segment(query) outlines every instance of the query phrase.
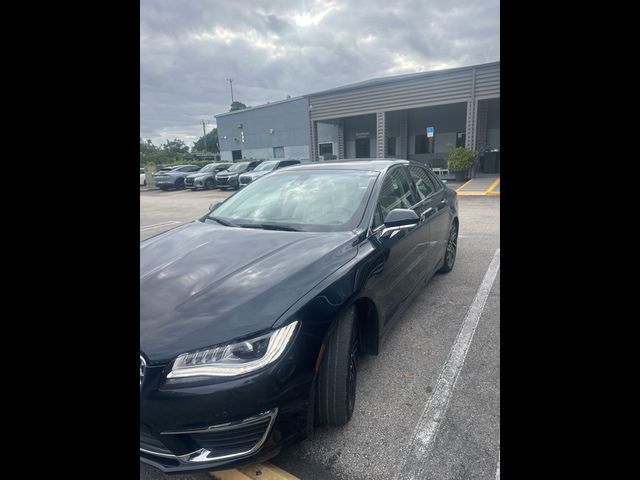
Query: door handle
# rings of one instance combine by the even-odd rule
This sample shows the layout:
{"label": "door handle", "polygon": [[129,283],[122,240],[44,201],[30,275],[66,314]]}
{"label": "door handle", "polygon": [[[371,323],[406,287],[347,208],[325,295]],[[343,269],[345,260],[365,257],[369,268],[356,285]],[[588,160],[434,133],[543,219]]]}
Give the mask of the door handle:
{"label": "door handle", "polygon": [[422,213],[420,217],[422,218],[420,219],[425,219],[427,215],[434,211],[433,207],[430,207]]}

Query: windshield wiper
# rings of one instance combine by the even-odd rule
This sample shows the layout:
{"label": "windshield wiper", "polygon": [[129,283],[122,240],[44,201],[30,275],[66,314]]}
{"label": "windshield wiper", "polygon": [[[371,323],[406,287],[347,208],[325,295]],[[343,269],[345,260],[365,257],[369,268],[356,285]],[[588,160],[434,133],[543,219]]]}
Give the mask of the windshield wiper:
{"label": "windshield wiper", "polygon": [[227,220],[222,220],[221,218],[210,215],[208,215],[204,218],[213,220],[222,225],[230,227],[239,227],[239,225]]}
{"label": "windshield wiper", "polygon": [[236,226],[244,228],[260,228],[266,230],[294,231],[298,232],[302,230],[290,226],[274,224],[240,224]]}

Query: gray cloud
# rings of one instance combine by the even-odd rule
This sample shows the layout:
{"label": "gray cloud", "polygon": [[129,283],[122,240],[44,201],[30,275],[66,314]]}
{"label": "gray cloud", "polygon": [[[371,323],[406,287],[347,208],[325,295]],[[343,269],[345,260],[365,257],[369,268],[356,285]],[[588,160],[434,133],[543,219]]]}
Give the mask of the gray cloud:
{"label": "gray cloud", "polygon": [[499,60],[499,0],[490,0],[480,3],[469,0],[331,0],[209,1],[142,0],[140,32],[140,135],[157,143],[179,137],[190,146],[202,133],[201,119],[215,123],[214,114],[228,111],[230,103],[229,85],[225,78],[233,78],[234,98],[248,105],[257,105],[377,77],[460,66]]}

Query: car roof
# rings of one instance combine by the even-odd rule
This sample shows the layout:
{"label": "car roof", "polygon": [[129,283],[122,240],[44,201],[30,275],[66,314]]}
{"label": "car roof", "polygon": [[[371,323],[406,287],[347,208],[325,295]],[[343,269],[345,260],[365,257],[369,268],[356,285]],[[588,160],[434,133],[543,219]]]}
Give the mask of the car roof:
{"label": "car roof", "polygon": [[288,167],[287,170],[319,169],[332,170],[357,170],[383,172],[393,165],[404,164],[409,164],[412,163],[406,160],[392,159],[355,159],[351,160],[336,160],[319,162],[305,163]]}

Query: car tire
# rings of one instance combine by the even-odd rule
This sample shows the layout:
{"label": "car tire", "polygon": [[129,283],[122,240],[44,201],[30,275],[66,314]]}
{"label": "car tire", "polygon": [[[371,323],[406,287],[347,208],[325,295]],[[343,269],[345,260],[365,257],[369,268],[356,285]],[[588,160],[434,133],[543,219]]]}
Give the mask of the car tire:
{"label": "car tire", "polygon": [[214,189],[214,181],[211,179],[207,179],[205,182],[205,188],[206,190],[210,190]]}
{"label": "car tire", "polygon": [[438,273],[447,273],[452,270],[454,265],[457,252],[458,224],[455,220],[451,226],[446,248],[443,265],[440,269]]}
{"label": "car tire", "polygon": [[143,182],[143,186],[145,186],[146,188],[147,183],[145,179]]}
{"label": "car tire", "polygon": [[357,325],[356,307],[352,305],[340,315],[334,329],[327,339],[321,367],[318,378],[318,419],[323,424],[340,426],[346,424],[351,418],[355,404],[355,391],[357,376],[357,365],[359,345]]}
{"label": "car tire", "polygon": [[177,190],[181,190],[185,188],[184,180],[180,178],[178,179],[177,179],[175,183],[175,187]]}

